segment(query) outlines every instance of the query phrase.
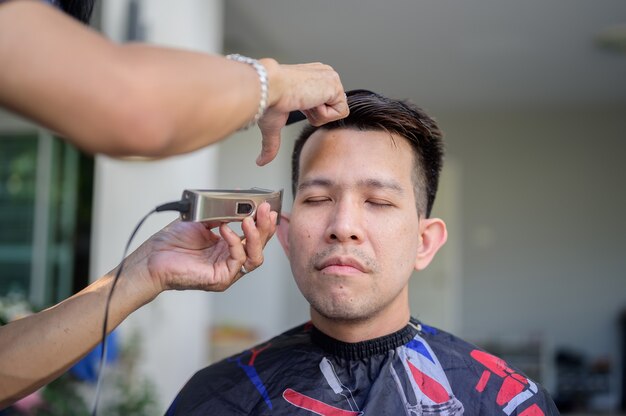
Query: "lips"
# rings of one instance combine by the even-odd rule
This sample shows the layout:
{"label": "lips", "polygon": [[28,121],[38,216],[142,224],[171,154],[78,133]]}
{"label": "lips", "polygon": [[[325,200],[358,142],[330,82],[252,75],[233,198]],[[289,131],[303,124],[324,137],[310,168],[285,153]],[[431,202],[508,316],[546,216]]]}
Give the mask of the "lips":
{"label": "lips", "polygon": [[357,260],[351,257],[332,257],[323,261],[317,265],[317,269],[321,271],[346,273],[359,271],[358,272],[366,273],[366,268]]}

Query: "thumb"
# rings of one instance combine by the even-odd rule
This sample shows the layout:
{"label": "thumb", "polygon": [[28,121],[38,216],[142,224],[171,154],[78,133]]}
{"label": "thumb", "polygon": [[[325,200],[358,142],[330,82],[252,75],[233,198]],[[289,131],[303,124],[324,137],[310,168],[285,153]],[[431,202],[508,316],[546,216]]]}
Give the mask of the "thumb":
{"label": "thumb", "polygon": [[272,161],[276,156],[278,152],[280,145],[281,138],[280,133],[280,128],[276,129],[272,129],[270,130],[262,129],[262,147],[260,155],[257,157],[256,162],[258,166],[263,166]]}
{"label": "thumb", "polygon": [[281,130],[285,125],[289,113],[282,113],[269,110],[261,119],[258,124],[262,135],[262,147],[261,152],[256,161],[258,166],[263,166],[272,161],[276,156],[280,147],[281,137]]}

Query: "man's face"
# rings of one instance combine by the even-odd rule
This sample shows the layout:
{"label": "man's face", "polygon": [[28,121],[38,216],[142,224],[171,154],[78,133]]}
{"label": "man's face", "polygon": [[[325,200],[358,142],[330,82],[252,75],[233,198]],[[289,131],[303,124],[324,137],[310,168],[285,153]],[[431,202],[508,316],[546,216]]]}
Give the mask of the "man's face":
{"label": "man's face", "polygon": [[404,138],[381,131],[362,131],[343,129],[328,131],[321,129],[313,134],[305,144],[300,157],[300,175],[288,231],[288,254],[293,273],[300,290],[316,312],[326,318],[336,320],[361,320],[379,316],[389,317],[408,313],[408,280],[416,265],[416,256],[422,242],[420,234],[414,187],[411,174],[414,168],[414,156],[410,145]]}

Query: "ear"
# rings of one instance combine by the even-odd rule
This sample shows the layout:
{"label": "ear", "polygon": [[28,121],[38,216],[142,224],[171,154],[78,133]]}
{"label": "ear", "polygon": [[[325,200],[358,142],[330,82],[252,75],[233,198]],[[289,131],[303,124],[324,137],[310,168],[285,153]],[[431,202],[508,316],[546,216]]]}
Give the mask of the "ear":
{"label": "ear", "polygon": [[425,218],[420,220],[420,245],[417,252],[415,264],[415,270],[419,271],[425,269],[430,263],[439,249],[444,245],[447,239],[447,230],[444,221],[438,218]]}
{"label": "ear", "polygon": [[281,213],[280,223],[277,226],[277,235],[280,243],[288,258],[289,256],[289,247],[288,234],[289,228],[290,218],[288,213]]}

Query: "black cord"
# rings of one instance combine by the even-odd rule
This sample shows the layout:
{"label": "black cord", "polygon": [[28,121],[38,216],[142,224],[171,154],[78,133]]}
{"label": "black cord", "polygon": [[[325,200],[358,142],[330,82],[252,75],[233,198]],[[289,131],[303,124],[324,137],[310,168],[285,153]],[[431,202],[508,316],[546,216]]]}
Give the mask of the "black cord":
{"label": "black cord", "polygon": [[156,207],[154,211],[158,212],[169,211],[176,211],[181,213],[188,213],[190,206],[190,200],[180,200],[177,201],[166,203]]}
{"label": "black cord", "polygon": [[109,310],[112,297],[115,287],[121,275],[128,251],[133,239],[140,228],[149,216],[156,212],[171,211],[176,211],[182,213],[188,212],[190,207],[190,203],[187,199],[163,204],[158,206],[149,212],[140,220],[131,234],[126,245],[120,264],[117,270],[106,301],[103,326],[102,329],[102,349],[99,364],[98,377],[92,412],[92,416],[96,416],[101,389],[107,346],[107,330]]}

